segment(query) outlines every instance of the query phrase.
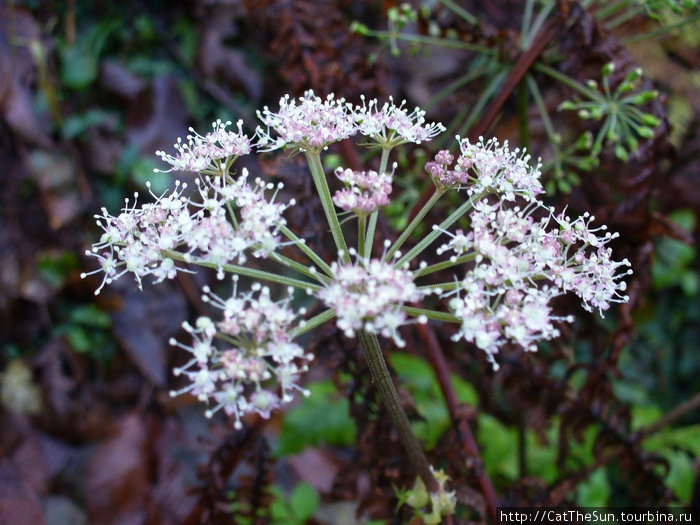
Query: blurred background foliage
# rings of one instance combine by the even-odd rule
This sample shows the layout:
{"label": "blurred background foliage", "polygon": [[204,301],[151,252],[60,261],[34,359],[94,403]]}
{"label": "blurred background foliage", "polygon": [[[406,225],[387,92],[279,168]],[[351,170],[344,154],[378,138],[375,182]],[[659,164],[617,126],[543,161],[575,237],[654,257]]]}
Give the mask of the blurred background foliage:
{"label": "blurred background foliage", "polygon": [[[167,150],[190,126],[205,130],[214,119],[243,119],[247,131],[255,129],[255,108],[309,88],[359,101],[359,95],[406,98],[450,130],[433,143],[399,153],[394,196],[380,229],[386,237],[403,228],[431,185],[422,168],[439,148],[454,148],[453,136],[499,136],[541,155],[549,202],[578,213],[589,210],[621,236],[613,249],[632,261],[635,273],[629,284],[631,303],[598,319],[581,312],[575,324],[535,355],[507,350],[496,375],[476,350],[450,342],[450,327],[437,327],[437,340],[450,366],[449,384],[461,406],[458,413],[448,406],[433,362],[434,348],[409,330],[407,350],[386,349],[415,429],[436,467],[447,469],[460,501],[456,523],[487,520],[489,501],[477,484],[481,460],[502,503],[514,505],[700,505],[700,309],[697,247],[700,204],[700,20],[697,2],[664,0],[415,1],[411,3],[301,0],[149,2],[29,1],[0,4],[0,425],[0,524],[252,523],[403,523],[412,516],[406,508],[395,509],[400,492],[413,485],[357,345],[328,326],[304,341],[319,356],[306,385],[313,394],[267,421],[252,420],[239,432],[223,419],[205,420],[195,400],[170,399],[167,394],[177,384],[168,371],[184,357],[166,344],[184,321],[206,311],[196,291],[212,277],[202,273],[138,292],[132,282],[117,282],[95,298],[95,281],[78,279],[87,262],[82,254],[98,234],[92,217],[103,205],[113,213],[149,180],[156,195],[172,185],[172,174],[154,174],[156,150]],[[289,212],[289,222],[321,251],[330,250],[304,174],[294,159],[241,159],[253,173],[282,179],[301,204]],[[345,144],[328,152],[327,167],[377,162]],[[482,457],[466,451],[457,428],[464,422],[472,429]]]}

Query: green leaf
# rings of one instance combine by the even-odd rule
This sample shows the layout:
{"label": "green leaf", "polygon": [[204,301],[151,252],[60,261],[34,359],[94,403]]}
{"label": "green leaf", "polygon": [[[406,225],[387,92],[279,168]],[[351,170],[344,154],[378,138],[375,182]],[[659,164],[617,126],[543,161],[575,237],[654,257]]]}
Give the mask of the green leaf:
{"label": "green leaf", "polygon": [[307,482],[302,482],[296,485],[289,498],[289,503],[296,519],[301,523],[305,523],[314,514],[320,503],[320,497],[316,490]]}
{"label": "green leaf", "polygon": [[483,448],[482,455],[486,469],[492,477],[498,475],[514,482],[518,476],[517,453],[517,434],[515,429],[506,426],[489,414],[480,414],[478,418],[478,440]]}
{"label": "green leaf", "polygon": [[312,394],[308,397],[302,399],[300,404],[287,411],[284,417],[281,433],[275,452],[276,457],[298,453],[308,446],[323,444],[338,446],[347,446],[353,443],[357,432],[355,423],[349,415],[349,404],[347,400],[339,396],[334,385],[331,381],[323,381],[306,385]]}
{"label": "green leaf", "polygon": [[601,507],[607,505],[610,494],[610,487],[605,470],[602,468],[597,468],[584,483],[579,484],[577,492],[577,502],[580,507]]}
{"label": "green leaf", "polygon": [[669,462],[670,466],[666,481],[667,485],[671,488],[680,500],[686,504],[690,503],[695,475],[691,459],[686,452],[666,450],[663,454]]}
{"label": "green leaf", "polygon": [[111,325],[111,318],[108,314],[93,304],[89,304],[77,307],[72,310],[69,316],[70,322],[76,324],[99,328],[109,328]]}
{"label": "green leaf", "polygon": [[[418,412],[425,419],[421,421],[413,421],[412,427],[417,436],[424,444],[428,450],[432,449],[450,426],[450,417],[435,373],[430,364],[420,357],[408,354],[395,352],[391,354],[390,359],[392,366],[401,380],[401,386],[411,393],[415,400]],[[474,405],[478,404],[478,396],[473,386],[459,377],[452,375],[451,380],[460,402]]]}
{"label": "green leaf", "polygon": [[73,252],[65,251],[63,252],[45,254],[39,257],[37,264],[38,271],[44,281],[54,288],[58,288],[62,286],[70,272],[76,270],[79,266],[79,260]]}
{"label": "green leaf", "polygon": [[64,139],[69,140],[73,139],[84,133],[88,129],[99,125],[111,117],[109,112],[103,110],[93,109],[81,114],[72,115],[64,120],[61,131]]}

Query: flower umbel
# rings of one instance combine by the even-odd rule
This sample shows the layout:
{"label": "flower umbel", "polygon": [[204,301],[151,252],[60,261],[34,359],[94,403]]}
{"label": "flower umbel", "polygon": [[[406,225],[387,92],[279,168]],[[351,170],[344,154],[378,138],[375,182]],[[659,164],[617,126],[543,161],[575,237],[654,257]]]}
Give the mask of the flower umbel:
{"label": "flower umbel", "polygon": [[380,107],[376,98],[367,102],[362,95],[362,106],[357,106],[354,110],[354,118],[357,123],[358,132],[371,139],[375,144],[384,148],[390,148],[407,143],[414,143],[418,144],[430,140],[446,130],[441,123],[426,123],[424,110],[417,108],[410,112],[404,107],[407,101],[403,100],[399,106],[395,105],[392,97]]}
{"label": "flower umbel", "polygon": [[[300,375],[308,369],[308,363],[313,360],[313,354],[307,353],[290,337],[291,329],[298,324],[297,315],[303,315],[305,311],[294,312],[291,308],[292,289],[286,298],[276,302],[271,299],[269,288],[255,283],[250,293],[238,295],[236,283],[232,295],[224,300],[205,287],[203,299],[222,311],[223,317],[217,323],[208,317],[200,317],[193,328],[188,322],[182,326],[193,336],[192,346],[180,343],[173,339],[170,343],[191,352],[192,357],[184,366],[175,369],[175,375],[184,375],[190,381],[189,385],[178,391],[170,392],[173,396],[188,392],[214,406],[206,412],[209,416],[221,409],[235,418],[235,428],[242,428],[241,417],[250,413],[257,413],[267,419],[271,411],[292,400],[295,390],[308,396],[308,392],[298,385]],[[223,343],[216,346],[215,338]]]}
{"label": "flower umbel", "polygon": [[[270,111],[268,107],[263,108],[262,112],[257,112],[258,118],[268,127],[267,131],[258,128],[257,133],[262,151],[270,151],[281,148],[288,147],[301,151],[321,151],[334,142],[345,139],[355,134],[356,129],[350,113],[352,107],[343,99],[337,99],[331,94],[327,96],[325,100],[315,95],[312,90],[308,90],[298,99],[293,99],[286,95],[280,99],[280,110],[276,113]],[[274,130],[276,136],[272,136],[269,130]]]}
{"label": "flower umbel", "polygon": [[226,129],[231,123],[230,121],[224,122],[218,120],[212,124],[213,130],[202,137],[191,128],[189,130],[192,134],[187,136],[187,143],[183,143],[180,138],[174,146],[178,152],[176,156],[169,155],[162,151],[157,151],[156,155],[172,167],[167,170],[154,170],[158,172],[183,171],[196,173],[201,172],[221,173],[220,161],[225,161],[232,163],[238,156],[249,154],[252,148],[250,139],[243,132],[241,119],[236,124],[238,131],[234,132]]}
{"label": "flower umbel", "polygon": [[335,172],[336,177],[344,183],[346,188],[335,193],[332,201],[341,209],[352,212],[358,215],[366,215],[389,204],[389,195],[392,190],[392,175],[385,173],[380,174],[372,170],[365,172],[357,172],[349,169],[337,168]]}
{"label": "flower umbel", "polygon": [[[392,149],[408,142],[419,143],[432,139],[445,128],[440,123],[427,123],[423,109],[406,110],[405,103],[366,101],[357,106],[328,94],[324,99],[308,90],[301,98],[282,97],[277,113],[265,108],[257,114],[266,128],[255,130],[258,143],[253,145],[238,122],[236,132],[219,120],[205,136],[192,131],[185,143],[178,141],[175,156],[157,153],[173,170],[197,172],[194,184],[175,183],[174,188],[142,205],[130,200],[116,217],[104,210],[96,219],[105,233],[87,254],[97,259],[103,279],[96,292],[125,273],[133,273],[139,286],[151,274],[157,283],[193,266],[214,268],[220,280],[228,273],[302,289],[329,308],[304,323],[305,309],[295,309],[291,296],[274,302],[269,288],[254,283],[251,291],[224,299],[205,288],[205,300],[223,312],[221,321],[201,316],[194,325],[186,324],[192,344],[173,343],[193,354],[189,362],[175,371],[189,380],[186,390],[211,404],[210,414],[221,409],[234,417],[238,427],[244,414],[255,412],[265,417],[291,398],[312,358],[293,339],[335,317],[336,326],[348,337],[360,336],[372,363],[382,361],[377,335],[404,347],[400,327],[430,319],[460,324],[454,340],[464,340],[483,350],[495,369],[497,353],[509,342],[535,352],[538,342],[559,336],[558,324],[573,318],[556,314],[551,299],[570,292],[578,296],[586,310],[604,312],[612,303],[628,301],[622,278],[630,273],[628,260],[614,261],[609,244],[617,236],[593,225],[593,217],[570,218],[541,204],[540,162],[533,165],[528,153],[492,139],[473,142],[458,137],[459,153],[442,150],[425,167],[437,189],[394,242],[386,239],[383,257],[372,258],[379,211],[390,203],[393,174],[386,171]],[[295,201],[282,202],[278,196],[282,185],[251,178],[245,168],[235,175],[233,162],[256,148],[266,152],[284,147],[304,155],[339,257],[335,262],[326,261],[285,225],[284,213]],[[331,195],[321,154],[330,145],[359,133],[368,139],[358,145],[382,148],[378,169],[354,170],[339,168],[334,172],[345,188]],[[451,191],[462,191],[462,202],[403,255],[399,251],[442,196]],[[440,239],[436,262],[416,264],[415,258]],[[434,293],[447,304],[447,312],[423,308],[422,300]],[[449,272],[448,282],[420,285],[417,281],[437,272]],[[350,225],[357,225],[357,250],[346,246]],[[434,477],[425,461],[417,469],[426,481]],[[394,422],[408,434],[411,425],[399,418]],[[336,207],[352,214],[341,224]],[[249,264],[254,259],[266,259],[264,270]],[[421,446],[408,440],[406,446],[415,452]],[[448,509],[449,499],[432,507]],[[379,365],[372,374],[383,375]],[[389,389],[382,396],[395,396]]]}
{"label": "flower umbel", "polygon": [[[535,352],[538,342],[559,336],[558,324],[573,318],[557,314],[551,304],[553,298],[571,292],[580,298],[585,309],[602,313],[613,303],[628,301],[622,278],[630,273],[628,260],[614,261],[609,243],[616,237],[586,214],[575,219],[541,204],[540,162],[532,166],[529,154],[493,139],[474,142],[457,137],[460,152],[440,151],[425,167],[437,188],[394,241],[385,240],[382,257],[372,258],[377,231],[386,231],[386,223],[378,220],[380,210],[389,204],[394,172],[386,172],[393,147],[430,140],[445,129],[440,123],[425,123],[425,111],[373,100],[356,106],[330,95],[322,99],[309,90],[301,98],[282,97],[277,113],[265,107],[258,115],[265,128],[256,130],[257,144],[252,144],[238,122],[238,132],[228,130],[229,122],[215,121],[211,132],[201,136],[192,130],[185,143],[178,141],[175,156],[157,152],[172,170],[197,172],[194,184],[175,183],[173,189],[139,206],[134,198],[115,217],[103,209],[96,221],[104,233],[87,254],[97,259],[102,279],[97,291],[129,271],[140,286],[149,274],[158,283],[194,266],[213,268],[220,280],[227,274],[254,279],[250,292],[221,297],[205,286],[203,300],[221,311],[219,320],[204,316],[182,326],[191,335],[191,344],[171,342],[191,355],[188,362],[174,371],[189,383],[173,395],[188,392],[209,404],[208,416],[220,410],[232,416],[237,429],[246,414],[256,413],[264,417],[291,400],[296,391],[307,393],[299,381],[313,359],[294,339],[332,319],[346,336],[360,338],[372,375],[405,450],[424,487],[414,508],[431,507],[423,513],[425,523],[438,523],[456,507],[454,493],[445,490],[446,477],[431,469],[399,400],[379,345],[379,335],[402,347],[401,326],[432,320],[459,324],[454,341],[465,341],[484,351],[489,362],[497,369],[496,355],[509,342]],[[284,213],[295,201],[284,202],[278,197],[282,185],[251,178],[244,167],[237,176],[232,163],[255,148],[265,152],[283,148],[303,153],[328,226],[316,230],[329,232],[339,260],[327,261],[285,224]],[[332,196],[322,155],[327,146],[359,133],[368,139],[356,145],[381,149],[378,168],[362,170],[337,169],[334,174],[346,186]],[[273,300],[271,290],[258,281],[301,289],[328,308],[305,321],[306,309],[295,307],[291,292],[282,300]],[[418,239],[412,237],[440,199],[450,191],[462,192],[455,208]],[[440,239],[433,261],[414,261]],[[433,308],[448,305],[445,312],[422,305],[429,293],[438,296]],[[341,224],[336,207],[350,213]],[[357,239],[357,250],[348,247],[348,239]],[[447,272],[447,282],[430,279]],[[251,261],[264,258],[264,269]],[[415,242],[402,256],[401,247]]]}
{"label": "flower umbel", "polygon": [[[318,292],[318,297],[327,305],[334,310],[338,318],[337,325],[348,337],[354,337],[356,332],[363,329],[369,332],[393,339],[396,345],[402,348],[405,344],[398,331],[399,327],[408,323],[408,318],[402,308],[405,303],[420,301],[427,293],[418,289],[414,282],[412,273],[404,268],[397,268],[393,264],[377,259],[368,260],[358,255],[352,249],[351,254],[356,256],[356,264],[334,262],[331,267],[334,275],[333,280],[324,288]],[[421,318],[420,322],[427,322],[426,318]]]}

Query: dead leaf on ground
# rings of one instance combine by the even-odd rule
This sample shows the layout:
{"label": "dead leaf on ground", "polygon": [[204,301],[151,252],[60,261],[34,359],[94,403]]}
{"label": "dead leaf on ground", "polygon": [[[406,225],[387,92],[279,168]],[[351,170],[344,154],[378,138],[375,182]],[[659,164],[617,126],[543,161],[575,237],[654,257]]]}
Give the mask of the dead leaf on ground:
{"label": "dead leaf on ground", "polygon": [[44,147],[50,146],[51,141],[47,132],[48,127],[43,119],[38,116],[34,109],[34,97],[31,86],[35,80],[35,64],[30,48],[41,49],[40,30],[29,11],[19,7],[0,7],[0,112],[11,128],[27,140]]}
{"label": "dead leaf on ground", "polygon": [[155,385],[163,387],[166,383],[166,356],[168,339],[179,331],[181,324],[186,319],[186,306],[183,296],[172,286],[162,282],[158,287],[145,286],[143,291],[139,291],[132,282],[120,282],[113,285],[118,289],[123,302],[120,309],[112,313],[114,335],[130,359],[146,377]]}
{"label": "dead leaf on ground", "polygon": [[22,478],[18,469],[12,460],[5,458],[0,461],[0,525],[45,525],[40,500],[27,482]]}

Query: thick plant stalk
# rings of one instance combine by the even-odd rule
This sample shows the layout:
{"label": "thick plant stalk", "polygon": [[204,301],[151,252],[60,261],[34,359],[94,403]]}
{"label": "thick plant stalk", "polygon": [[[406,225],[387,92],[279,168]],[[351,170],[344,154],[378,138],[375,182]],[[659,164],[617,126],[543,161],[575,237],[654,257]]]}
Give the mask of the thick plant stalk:
{"label": "thick plant stalk", "polygon": [[379,391],[381,398],[398,433],[400,442],[415,472],[422,480],[430,493],[436,493],[439,489],[439,485],[432,472],[430,466],[420,443],[412,430],[407,416],[399,401],[398,394],[394,385],[383,356],[376,335],[360,330],[359,334],[373,379]]}

